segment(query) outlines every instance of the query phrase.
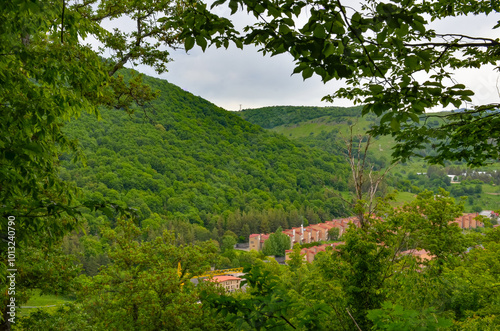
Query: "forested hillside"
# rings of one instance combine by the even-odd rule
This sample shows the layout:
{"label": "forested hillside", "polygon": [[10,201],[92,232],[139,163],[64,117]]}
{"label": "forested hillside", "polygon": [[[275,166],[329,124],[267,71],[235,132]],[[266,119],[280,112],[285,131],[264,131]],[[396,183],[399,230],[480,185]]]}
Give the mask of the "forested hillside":
{"label": "forested hillside", "polygon": [[331,122],[335,122],[339,123],[345,121],[352,120],[352,118],[361,116],[361,106],[357,107],[311,107],[305,106],[301,107],[297,106],[274,106],[270,107],[266,107],[253,109],[246,109],[238,113],[243,119],[267,129],[271,129],[283,125],[297,124],[303,122],[324,117]]}
{"label": "forested hillside", "polygon": [[[336,107],[316,107],[275,106],[244,110],[238,113],[241,117],[272,131],[313,148],[317,148],[342,158],[347,146],[343,140],[349,137],[348,127],[354,125],[353,130],[354,134],[364,136],[368,130],[380,122],[373,114],[361,117],[361,106],[348,108]],[[398,200],[402,202],[411,200],[414,195],[426,189],[438,192],[440,187],[446,189],[454,198],[467,197],[465,208],[470,212],[478,212],[485,209],[496,209],[500,204],[500,164],[496,163],[476,169],[469,169],[465,162],[453,161],[446,161],[444,166],[427,164],[423,159],[414,158],[404,163],[398,165],[387,175],[387,191],[395,189],[400,192]],[[396,143],[393,137],[387,136],[381,136],[371,141],[371,146],[368,151],[367,160],[369,164],[375,171],[388,166],[392,158],[391,154]],[[433,145],[429,143],[417,153],[423,157],[436,154]],[[426,121],[430,127],[438,127],[442,121],[437,117]]]}
{"label": "forested hillside", "polygon": [[[150,105],[136,111],[130,116],[121,110],[102,110],[100,122],[93,116],[87,115],[69,123],[65,128],[68,135],[79,140],[86,156],[86,168],[80,163],[72,163],[70,154],[61,156],[62,164],[61,176],[66,180],[73,181],[83,189],[86,198],[121,202],[129,207],[138,208],[139,220],[149,222],[162,216],[169,218],[197,223],[212,231],[222,215],[236,214],[232,218],[240,220],[241,224],[230,226],[239,235],[247,236],[251,232],[260,232],[260,220],[272,210],[286,214],[285,220],[279,224],[264,225],[272,231],[279,226],[287,227],[305,221],[323,221],[335,216],[347,215],[345,211],[332,191],[347,189],[347,166],[336,156],[300,145],[279,134],[267,132],[232,113],[224,110],[169,83],[158,79],[149,78],[145,81],[155,90],[159,90],[159,97]],[[244,214],[254,214],[252,222],[241,220]],[[225,230],[226,217],[218,230]]]}

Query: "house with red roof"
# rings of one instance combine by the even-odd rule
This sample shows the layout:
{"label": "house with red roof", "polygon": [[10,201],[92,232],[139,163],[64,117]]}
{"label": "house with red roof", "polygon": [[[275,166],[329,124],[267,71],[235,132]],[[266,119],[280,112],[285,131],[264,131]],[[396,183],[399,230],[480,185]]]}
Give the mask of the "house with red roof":
{"label": "house with red roof", "polygon": [[227,291],[232,292],[240,289],[241,278],[233,276],[227,275],[223,275],[219,276],[215,276],[212,278],[208,278],[205,280],[217,283]]}
{"label": "house with red roof", "polygon": [[[303,261],[305,262],[312,263],[314,260],[316,255],[320,252],[326,251],[327,247],[333,247],[334,250],[338,245],[344,244],[342,243],[344,242],[337,242],[335,243],[325,244],[314,246],[307,248],[302,248],[300,254],[303,255]],[[292,250],[287,250],[285,251],[286,255],[285,260],[286,261],[290,260],[290,254],[294,251]]]}
{"label": "house with red roof", "polygon": [[269,238],[269,234],[251,234],[249,237],[249,249],[251,250],[253,249],[257,251],[261,251],[263,249],[265,241]]}

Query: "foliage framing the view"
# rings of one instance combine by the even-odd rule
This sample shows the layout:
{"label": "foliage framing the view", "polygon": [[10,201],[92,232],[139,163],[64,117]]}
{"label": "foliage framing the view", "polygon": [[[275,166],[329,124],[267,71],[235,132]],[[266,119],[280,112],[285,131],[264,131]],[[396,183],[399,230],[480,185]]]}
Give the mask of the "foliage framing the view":
{"label": "foliage framing the view", "polygon": [[[115,73],[129,61],[153,66],[157,72],[165,72],[165,64],[169,62],[168,50],[184,44],[180,34],[186,24],[204,30],[203,39],[212,40],[220,46],[223,39],[233,33],[229,22],[207,12],[204,4],[198,2],[158,1],[43,1],[6,0],[1,3],[0,14],[2,28],[0,35],[0,108],[1,112],[0,161],[2,168],[0,176],[0,210],[2,217],[0,228],[2,235],[6,232],[7,216],[14,216],[18,227],[17,246],[26,250],[37,243],[30,238],[39,236],[50,245],[59,242],[62,236],[76,226],[75,219],[83,206],[106,211],[110,215],[114,214],[108,207],[89,201],[80,205],[75,201],[75,188],[58,177],[58,157],[61,152],[77,150],[77,143],[66,136],[61,129],[65,122],[87,111],[99,117],[98,105],[130,112],[131,104],[144,105],[157,96],[137,75],[127,81]],[[126,32],[115,29],[106,30],[103,24],[119,18],[134,21],[134,30]],[[0,268],[3,289],[6,276],[6,243],[3,239],[0,247],[2,256]],[[97,52],[82,40],[94,39],[101,46]],[[18,282],[19,299],[24,296],[21,282]],[[1,298],[2,308],[6,307],[6,295]],[[112,54],[106,61],[100,56],[105,53]],[[23,273],[22,261],[17,267]],[[9,322],[1,325],[8,330]],[[6,317],[4,309],[2,319]]]}
{"label": "foliage framing the view", "polygon": [[[293,57],[296,65],[294,73],[301,73],[304,80],[316,74],[325,82],[335,79],[344,79],[348,85],[323,98],[331,102],[336,98],[346,98],[364,104],[363,114],[373,113],[380,118],[380,124],[370,131],[374,134],[391,134],[399,141],[393,155],[397,159],[406,160],[427,143],[432,142],[438,154],[427,159],[438,164],[450,159],[465,160],[471,165],[481,165],[500,158],[500,151],[498,147],[500,118],[498,111],[499,103],[468,106],[474,92],[453,79],[452,70],[464,68],[479,68],[486,65],[498,66],[500,43],[498,39],[454,33],[441,33],[429,27],[429,21],[459,16],[496,14],[500,9],[498,3],[491,1],[427,1],[404,0],[382,1],[362,1],[354,8],[341,1],[301,0],[260,1],[255,0],[218,0],[213,5],[218,6],[227,3],[233,14],[241,7],[257,18],[257,22],[245,28],[244,43],[259,45],[264,53],[275,55],[287,52]],[[468,108],[443,116],[443,124],[437,127],[428,126],[426,121],[434,115],[426,115],[425,110],[436,106],[445,107],[452,105],[459,109],[465,103]],[[298,17],[306,13],[307,22],[302,24]],[[422,81],[414,76],[423,72],[427,78]],[[500,23],[491,28],[497,30]]]}
{"label": "foliage framing the view", "polygon": [[[0,191],[3,233],[7,217],[15,214],[19,233],[19,303],[27,296],[24,289],[43,284],[42,291],[65,292],[78,270],[52,246],[68,231],[75,228],[79,205],[70,192],[74,189],[57,176],[60,152],[75,149],[75,142],[68,139],[61,129],[65,121],[85,111],[98,115],[97,107],[102,106],[132,112],[132,105],[146,106],[157,95],[137,76],[127,80],[115,73],[128,61],[152,65],[160,73],[168,61],[168,52],[158,50],[158,46],[177,47],[183,43],[188,50],[196,43],[204,50],[210,42],[226,47],[234,32],[230,23],[207,12],[205,4],[155,1],[102,1],[74,2],[73,1],[3,1],[0,11],[3,29],[0,33],[1,163]],[[124,240],[121,252],[119,245],[109,251],[113,261],[90,284],[85,298],[89,303],[78,317],[78,326],[86,324],[84,320],[101,293],[93,292],[93,284],[105,290],[111,282],[126,295],[138,290],[155,297],[148,285],[163,287],[162,276],[170,279],[167,292],[197,313],[181,309],[187,320],[197,324],[201,315],[208,314],[208,325],[220,330],[249,326],[256,328],[274,326],[321,330],[335,326],[392,327],[402,315],[410,327],[447,327],[451,316],[457,329],[475,329],[483,325],[498,326],[498,230],[487,231],[484,236],[465,235],[448,224],[459,211],[444,193],[439,197],[423,194],[423,199],[432,214],[422,218],[422,208],[406,210],[402,220],[396,215],[385,224],[375,222],[368,232],[348,230],[341,253],[319,254],[318,263],[311,266],[296,264],[297,272],[280,274],[277,263],[261,264],[247,276],[252,290],[233,301],[212,291],[201,309],[196,302],[197,294],[181,293],[174,265],[166,263],[160,271],[144,259],[145,252],[164,264],[162,252],[169,251],[181,255],[183,250],[174,244],[173,235],[165,234],[166,241]],[[484,13],[499,10],[489,2],[455,2],[453,8],[445,1],[417,3],[408,0],[389,3],[367,2],[365,16],[337,2],[317,2],[312,7],[308,23],[296,35],[292,19],[310,2],[288,1],[271,3],[246,1],[251,11],[258,15],[267,11],[274,18],[246,37],[246,43],[264,43],[266,49],[274,53],[290,51],[298,62],[297,70],[306,78],[315,73],[326,79],[345,77],[351,79],[355,87],[340,90],[337,95],[368,103],[363,110],[381,116],[381,126],[373,132],[394,134],[402,144],[396,155],[404,159],[423,143],[449,135],[451,144],[435,143],[440,154],[435,160],[466,158],[472,166],[498,158],[496,105],[486,105],[467,112],[449,115],[447,123],[437,129],[406,127],[407,120],[418,122],[424,108],[469,100],[471,93],[460,84],[446,85],[446,64],[456,68],[497,63],[498,40],[457,35],[438,35],[424,26],[423,14],[438,18],[449,15]],[[404,243],[410,248],[426,248],[437,258],[426,264],[411,258],[398,260],[391,239],[403,225],[417,234]],[[157,322],[146,309],[134,316],[141,295],[136,293],[135,302],[123,308],[132,315],[110,310],[96,312],[100,322],[120,323],[122,316],[131,317],[130,328],[137,328],[138,316],[150,326]],[[100,24],[126,15],[138,28],[131,33],[105,31]],[[113,55],[107,61],[80,40],[92,36]],[[411,75],[416,72],[437,69],[434,81],[420,84]],[[231,326],[211,314],[211,306],[217,309],[223,306]],[[114,214],[103,203],[83,203],[94,211],[101,208],[112,219]],[[176,306],[173,311],[162,311],[171,328]],[[145,270],[152,271],[147,284],[138,280]],[[108,308],[122,298],[112,294],[112,288]],[[2,239],[1,254],[4,263],[7,250]],[[193,252],[197,261],[204,259],[189,247],[185,252]],[[228,3],[233,12],[237,10],[238,1]],[[370,80],[360,88],[356,85],[366,77]],[[252,313],[242,316],[239,306]],[[44,315],[47,322],[60,316]],[[414,37],[428,38],[421,45]],[[432,38],[451,37],[441,43]],[[392,318],[381,319],[381,310]],[[453,56],[456,50],[466,50],[459,56]],[[74,315],[62,327],[68,329]],[[325,289],[332,290],[330,298],[325,296]],[[209,265],[200,262],[200,272]],[[0,276],[6,280],[3,264]],[[432,320],[426,314],[440,314]],[[121,277],[132,282],[115,281]],[[399,233],[404,240],[408,232]],[[411,278],[398,279],[400,274]],[[387,303],[388,297],[397,303]],[[1,326],[9,330],[8,322]]]}

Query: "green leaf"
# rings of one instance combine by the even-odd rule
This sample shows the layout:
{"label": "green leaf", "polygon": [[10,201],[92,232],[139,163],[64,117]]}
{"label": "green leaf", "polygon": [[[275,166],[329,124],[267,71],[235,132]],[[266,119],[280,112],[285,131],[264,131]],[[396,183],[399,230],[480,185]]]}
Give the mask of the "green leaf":
{"label": "green leaf", "polygon": [[316,38],[323,39],[327,36],[324,28],[321,24],[317,24],[313,32],[313,36]]}
{"label": "green leaf", "polygon": [[243,41],[242,43],[241,39],[237,39],[235,40],[234,41],[236,45],[238,47],[236,48],[243,49]]}
{"label": "green leaf", "polygon": [[432,55],[430,50],[426,50],[424,51],[420,51],[416,52],[416,55],[425,61],[429,61]]}
{"label": "green leaf", "polygon": [[410,113],[408,114],[409,116],[412,120],[413,121],[417,123],[421,122],[420,121],[419,115],[418,117],[417,115],[413,113]]}
{"label": "green leaf", "polygon": [[327,41],[326,40],[325,45],[323,50],[323,54],[326,58],[327,57],[333,54],[335,50],[335,47],[331,42]]}
{"label": "green leaf", "polygon": [[418,69],[419,60],[417,56],[411,55],[412,56],[407,56],[404,61],[407,68],[413,71],[414,70]]}
{"label": "green leaf", "polygon": [[216,2],[215,0],[211,6],[212,9],[217,6],[224,4],[227,1],[225,0],[216,0]]}
{"label": "green leaf", "polygon": [[382,31],[379,31],[381,32],[377,34],[377,41],[379,45],[386,41],[387,33],[387,29],[382,29]]}
{"label": "green leaf", "polygon": [[423,23],[416,19],[411,22],[411,23],[414,28],[421,33],[424,34],[426,30],[424,24],[421,24]]}
{"label": "green leaf", "polygon": [[207,43],[206,39],[202,36],[201,35],[197,35],[196,38],[196,43],[201,47],[204,52],[206,48],[207,47]]}
{"label": "green leaf", "polygon": [[195,38],[194,38],[191,36],[187,36],[185,39],[184,43],[185,45],[185,50],[188,51],[193,48],[193,47],[195,43]]}
{"label": "green leaf", "polygon": [[228,5],[231,10],[231,15],[232,15],[237,12],[238,8],[238,2],[235,0],[230,0]]}
{"label": "green leaf", "polygon": [[390,124],[393,131],[399,131],[400,129],[400,125],[399,121],[395,118],[392,119]]}
{"label": "green leaf", "polygon": [[355,26],[357,29],[357,26],[356,26],[361,20],[361,15],[360,13],[356,11],[353,15],[351,19],[351,24]]}
{"label": "green leaf", "polygon": [[283,24],[282,23],[279,27],[279,30],[278,30],[280,34],[284,35],[290,33],[291,30],[290,29],[287,25]]}
{"label": "green leaf", "polygon": [[261,14],[265,12],[265,8],[260,4],[258,3],[254,8],[253,6],[253,11],[258,14]]}
{"label": "green leaf", "polygon": [[302,76],[304,80],[311,77],[313,75],[314,71],[312,68],[309,67],[305,68],[302,72]]}
{"label": "green leaf", "polygon": [[370,90],[372,94],[377,95],[375,94],[380,94],[384,89],[385,88],[381,85],[377,85],[371,84],[369,87]]}

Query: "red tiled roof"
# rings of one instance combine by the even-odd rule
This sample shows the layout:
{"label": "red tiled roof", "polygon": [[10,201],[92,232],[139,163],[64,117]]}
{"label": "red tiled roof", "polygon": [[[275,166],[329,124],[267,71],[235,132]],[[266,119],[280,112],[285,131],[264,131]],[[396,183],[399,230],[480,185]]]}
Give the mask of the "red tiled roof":
{"label": "red tiled roof", "polygon": [[213,282],[222,282],[230,280],[240,280],[242,279],[237,277],[231,276],[215,276],[211,279],[206,279]]}
{"label": "red tiled roof", "polygon": [[412,255],[423,259],[428,260],[433,258],[433,256],[429,254],[429,252],[423,249],[419,250],[414,249],[410,250],[409,250],[401,252],[401,254],[406,255]]}
{"label": "red tiled roof", "polygon": [[316,228],[321,227],[321,224],[323,223],[319,223],[317,224],[309,225],[310,228]]}

